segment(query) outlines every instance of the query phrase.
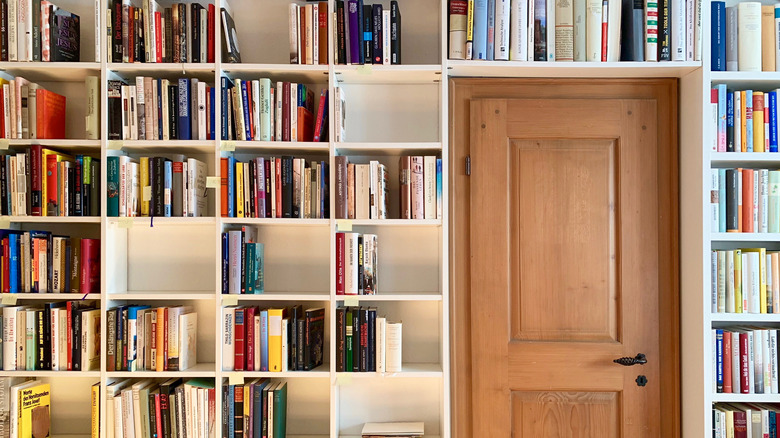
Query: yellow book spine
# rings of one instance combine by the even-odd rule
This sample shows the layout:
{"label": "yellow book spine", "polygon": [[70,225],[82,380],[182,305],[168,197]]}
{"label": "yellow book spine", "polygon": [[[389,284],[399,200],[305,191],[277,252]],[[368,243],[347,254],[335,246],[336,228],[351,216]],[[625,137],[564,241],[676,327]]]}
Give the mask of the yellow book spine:
{"label": "yellow book spine", "polygon": [[767,295],[767,277],[766,254],[766,248],[760,248],[759,255],[760,290],[761,308],[761,313],[767,313],[768,304]]}
{"label": "yellow book spine", "polygon": [[758,91],[753,91],[753,152],[764,152],[764,112],[763,101],[764,99],[763,94],[765,93]]}
{"label": "yellow book spine", "polygon": [[149,184],[149,157],[141,157],[139,166],[140,168],[140,185],[142,198],[141,207],[141,216],[150,216],[150,199],[145,196],[144,195],[146,191],[146,187],[151,187]]}
{"label": "yellow book spine", "polygon": [[734,260],[735,274],[734,278],[735,284],[734,288],[735,294],[735,313],[743,313],[742,281],[742,257],[741,250],[737,249],[734,254]]}
{"label": "yellow book spine", "polygon": [[244,206],[243,173],[243,163],[236,163],[236,177],[235,181],[236,197],[236,217],[243,218],[244,216]]}
{"label": "yellow book spine", "polygon": [[156,342],[156,371],[160,372],[165,371],[164,358],[165,325],[164,322],[166,320],[165,315],[165,309],[162,307],[156,309],[157,313]]}
{"label": "yellow book spine", "polygon": [[269,339],[268,344],[269,366],[269,370],[273,372],[281,372],[282,368],[282,359],[281,355],[282,345],[282,338],[281,340],[283,309],[268,309],[268,335]]}
{"label": "yellow book spine", "polygon": [[96,384],[92,386],[91,399],[91,438],[99,438],[100,436],[99,430],[100,418],[100,413],[99,409],[100,401],[100,384]]}
{"label": "yellow book spine", "polygon": [[740,91],[741,103],[741,112],[742,116],[740,120],[741,124],[740,128],[741,132],[741,143],[740,147],[742,152],[747,152],[747,128],[746,105],[746,95],[745,91]]}

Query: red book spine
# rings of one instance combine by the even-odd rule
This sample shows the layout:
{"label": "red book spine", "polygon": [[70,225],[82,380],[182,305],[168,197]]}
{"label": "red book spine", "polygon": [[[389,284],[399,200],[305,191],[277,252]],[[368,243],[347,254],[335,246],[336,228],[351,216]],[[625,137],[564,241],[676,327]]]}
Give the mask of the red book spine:
{"label": "red book spine", "polygon": [[234,349],[234,371],[245,371],[245,332],[244,309],[236,309],[235,314],[235,323],[234,338],[235,342]]}
{"label": "red book spine", "polygon": [[602,26],[601,51],[601,62],[607,62],[607,55],[608,33],[608,19],[607,21],[608,13],[607,9],[608,7],[608,2],[605,0],[603,1]]}
{"label": "red book spine", "polygon": [[[254,111],[254,107],[252,89],[252,81],[250,80],[245,81],[246,86],[247,102],[247,113],[249,117],[247,121],[247,125],[252,139],[256,139],[256,131],[254,125],[254,119],[253,115]],[[247,140],[251,140],[248,137]]]}
{"label": "red book spine", "polygon": [[0,138],[5,138],[5,119],[4,115],[6,110],[4,103],[4,91],[0,85]]}
{"label": "red book spine", "polygon": [[179,371],[177,370],[173,370],[169,369],[168,360],[168,345],[169,341],[168,336],[169,331],[168,322],[168,307],[164,307],[163,330],[163,369],[170,371]]}
{"label": "red book spine", "polygon": [[55,93],[44,89],[38,89],[36,92],[36,115],[37,137],[40,139],[60,139],[65,138],[65,122],[66,100],[64,96]]}
{"label": "red book spine", "polygon": [[128,59],[129,64],[134,62],[134,49],[133,51],[134,44],[135,30],[134,21],[135,23],[134,16],[135,7],[131,6],[128,9],[128,43],[129,47],[127,47]]}
{"label": "red book spine", "polygon": [[732,337],[730,332],[724,331],[723,336],[723,393],[733,393],[732,376]]}
{"label": "red book spine", "polygon": [[283,91],[282,102],[282,141],[290,141],[291,137],[291,131],[290,108],[291,103],[290,100],[290,82],[284,82],[282,87]]}
{"label": "red book spine", "polygon": [[80,283],[81,293],[100,293],[100,240],[83,238],[81,241],[81,268]]}
{"label": "red book spine", "polygon": [[163,31],[161,23],[161,12],[155,12],[154,17],[154,23],[156,34],[155,46],[156,48],[156,63],[162,63],[162,56],[163,52],[162,43],[162,33]]}
{"label": "red book spine", "polygon": [[[73,302],[69,300],[66,304],[67,334],[67,371],[73,371],[72,350],[73,333],[72,326],[72,320]],[[114,364],[115,360],[109,360],[108,368],[109,372],[114,370]]]}
{"label": "red book spine", "polygon": [[271,212],[272,214],[271,196],[270,192],[271,188],[270,177],[271,173],[270,171],[272,163],[270,159],[264,160],[265,174],[265,184],[266,195],[265,197],[266,201],[266,205],[265,218],[272,218]]}
{"label": "red book spine", "polygon": [[282,201],[282,173],[281,158],[275,158],[275,165],[276,166],[275,175],[276,207],[277,217],[280,218],[283,216]]}
{"label": "red book spine", "polygon": [[322,126],[324,122],[323,118],[324,118],[325,105],[327,100],[327,90],[323,90],[321,93],[317,113],[316,122],[314,130],[313,141],[317,142],[324,141],[321,137]]}
{"label": "red book spine", "polygon": [[327,30],[328,26],[328,13],[327,2],[319,2],[318,13],[319,50],[318,54],[319,58],[319,64],[328,64],[328,51],[327,46],[328,34]]}
{"label": "red book spine", "polygon": [[254,344],[255,329],[254,324],[255,308],[250,307],[245,310],[245,327],[246,337],[245,341],[246,347],[246,355],[245,359],[246,365],[246,371],[254,371],[254,352],[256,347]]}
{"label": "red book spine", "polygon": [[215,8],[214,4],[209,4],[208,7],[207,40],[208,38],[207,57],[209,63],[215,63],[215,54],[214,43],[215,33],[214,35],[215,27]]}
{"label": "red book spine", "polygon": [[162,425],[161,408],[161,398],[160,394],[155,394],[155,413],[157,420],[155,423],[156,425],[156,429],[157,437],[163,437]]}
{"label": "red book spine", "polygon": [[747,433],[747,417],[746,412],[737,410],[735,410],[733,415],[734,417],[734,438],[750,438]]}
{"label": "red book spine", "polygon": [[9,282],[10,272],[9,262],[10,258],[9,251],[9,240],[6,236],[3,240],[3,267],[2,265],[3,273],[3,293],[10,293],[10,286]]}
{"label": "red book spine", "polygon": [[754,169],[743,169],[742,174],[742,202],[743,216],[742,214],[743,222],[743,232],[750,233],[754,232],[753,225],[753,201]]}
{"label": "red book spine", "polygon": [[345,237],[344,233],[336,233],[336,260],[337,278],[336,291],[337,295],[344,295],[345,291],[344,275],[345,259],[344,255],[345,247]]}
{"label": "red book spine", "polygon": [[740,359],[741,393],[746,394],[750,394],[749,373],[749,356],[748,337],[747,333],[740,333],[739,335],[740,347]]}
{"label": "red book spine", "polygon": [[220,158],[221,182],[221,217],[227,217],[228,215],[228,158]]}
{"label": "red book spine", "polygon": [[41,161],[42,155],[42,147],[39,145],[31,145],[30,150],[31,194],[31,214],[34,216],[43,216],[42,201],[42,174],[41,169],[42,165]]}

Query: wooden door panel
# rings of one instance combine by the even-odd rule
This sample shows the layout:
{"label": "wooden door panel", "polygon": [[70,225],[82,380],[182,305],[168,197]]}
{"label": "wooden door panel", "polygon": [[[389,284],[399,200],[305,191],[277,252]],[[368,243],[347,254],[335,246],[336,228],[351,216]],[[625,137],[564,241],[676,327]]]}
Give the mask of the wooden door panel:
{"label": "wooden door panel", "polygon": [[616,142],[612,140],[517,140],[508,142],[512,155],[510,173],[512,181],[510,210],[512,221],[510,226],[512,272],[515,276],[510,283],[513,340],[573,341],[617,341],[619,291],[616,276],[617,255],[615,225],[617,221],[616,179],[619,171],[615,154]]}
{"label": "wooden door panel", "polygon": [[613,392],[554,392],[514,391],[512,395],[512,436],[519,438],[615,438],[619,436],[618,419],[620,394]]}

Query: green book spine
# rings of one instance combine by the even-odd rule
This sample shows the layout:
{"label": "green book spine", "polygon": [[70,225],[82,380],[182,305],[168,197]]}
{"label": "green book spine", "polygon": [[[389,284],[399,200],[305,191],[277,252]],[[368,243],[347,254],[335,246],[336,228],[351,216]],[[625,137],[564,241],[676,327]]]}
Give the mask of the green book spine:
{"label": "green book spine", "polygon": [[286,426],[287,418],[286,420],[287,406],[287,391],[286,382],[283,382],[273,390],[274,399],[273,414],[273,425],[274,437],[286,437]]}
{"label": "green book spine", "polygon": [[344,371],[349,372],[353,371],[353,311],[348,308],[346,315],[346,327],[345,346],[346,354],[345,363],[345,367]]}
{"label": "green book spine", "polygon": [[256,279],[255,255],[256,251],[256,243],[246,243],[246,252],[245,269],[247,274],[245,278],[246,285],[245,283],[246,294],[254,294],[254,291]]}

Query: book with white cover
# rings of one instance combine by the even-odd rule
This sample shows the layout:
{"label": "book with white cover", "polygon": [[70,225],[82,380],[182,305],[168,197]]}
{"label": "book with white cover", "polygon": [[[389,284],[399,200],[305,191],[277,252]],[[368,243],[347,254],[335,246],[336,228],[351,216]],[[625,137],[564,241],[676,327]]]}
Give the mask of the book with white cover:
{"label": "book with white cover", "polygon": [[528,45],[527,41],[528,33],[528,0],[511,0],[510,7],[510,60],[517,61],[527,61]]}
{"label": "book with white cover", "polygon": [[402,372],[402,322],[387,322],[385,330],[386,342],[385,340],[386,368],[386,372],[391,373]]}
{"label": "book with white cover", "polygon": [[494,55],[494,60],[509,60],[510,52],[510,0],[495,0],[495,32]]}
{"label": "book with white cover", "polygon": [[670,11],[671,19],[671,57],[672,61],[685,61],[686,45],[686,0],[671,0],[671,7]]}
{"label": "book with white cover", "polygon": [[195,312],[191,312],[179,316],[178,344],[179,354],[179,358],[178,371],[186,370],[196,365],[197,361],[197,340],[198,314]]}
{"label": "book with white cover", "polygon": [[556,60],[555,55],[555,49],[556,45],[555,40],[556,30],[555,26],[556,20],[555,16],[556,14],[556,0],[546,0],[546,57],[546,61],[551,62]]}
{"label": "book with white cover", "polygon": [[222,331],[223,340],[222,347],[222,369],[225,371],[232,371],[235,365],[234,360],[234,338],[233,334],[235,311],[235,307],[228,307],[223,308]]}
{"label": "book with white cover", "polygon": [[555,61],[574,61],[574,8],[571,0],[556,0],[555,5],[556,9],[555,14]]}
{"label": "book with white cover", "polygon": [[[607,40],[607,56],[606,58],[608,62],[616,62],[620,61],[620,47],[622,4],[622,0],[609,0],[607,13],[608,17]],[[677,0],[681,2],[685,0]]]}
{"label": "book with white cover", "polygon": [[587,0],[586,7],[587,7],[586,22],[586,60],[590,62],[601,62],[601,53],[602,47],[601,43],[602,25],[602,16],[603,4],[601,0]]}
{"label": "book with white cover", "polygon": [[740,71],[761,71],[762,65],[761,52],[762,54],[761,37],[761,3],[757,2],[743,2],[738,4],[738,50],[739,58],[738,63]]}
{"label": "book with white cover", "polygon": [[573,21],[574,25],[573,32],[573,60],[579,62],[587,61],[587,28],[586,24],[587,8],[587,0],[573,0]]}
{"label": "book with white cover", "polygon": [[424,435],[424,422],[390,422],[388,423],[365,423],[361,433],[364,435],[387,435],[391,436],[420,435]]}

